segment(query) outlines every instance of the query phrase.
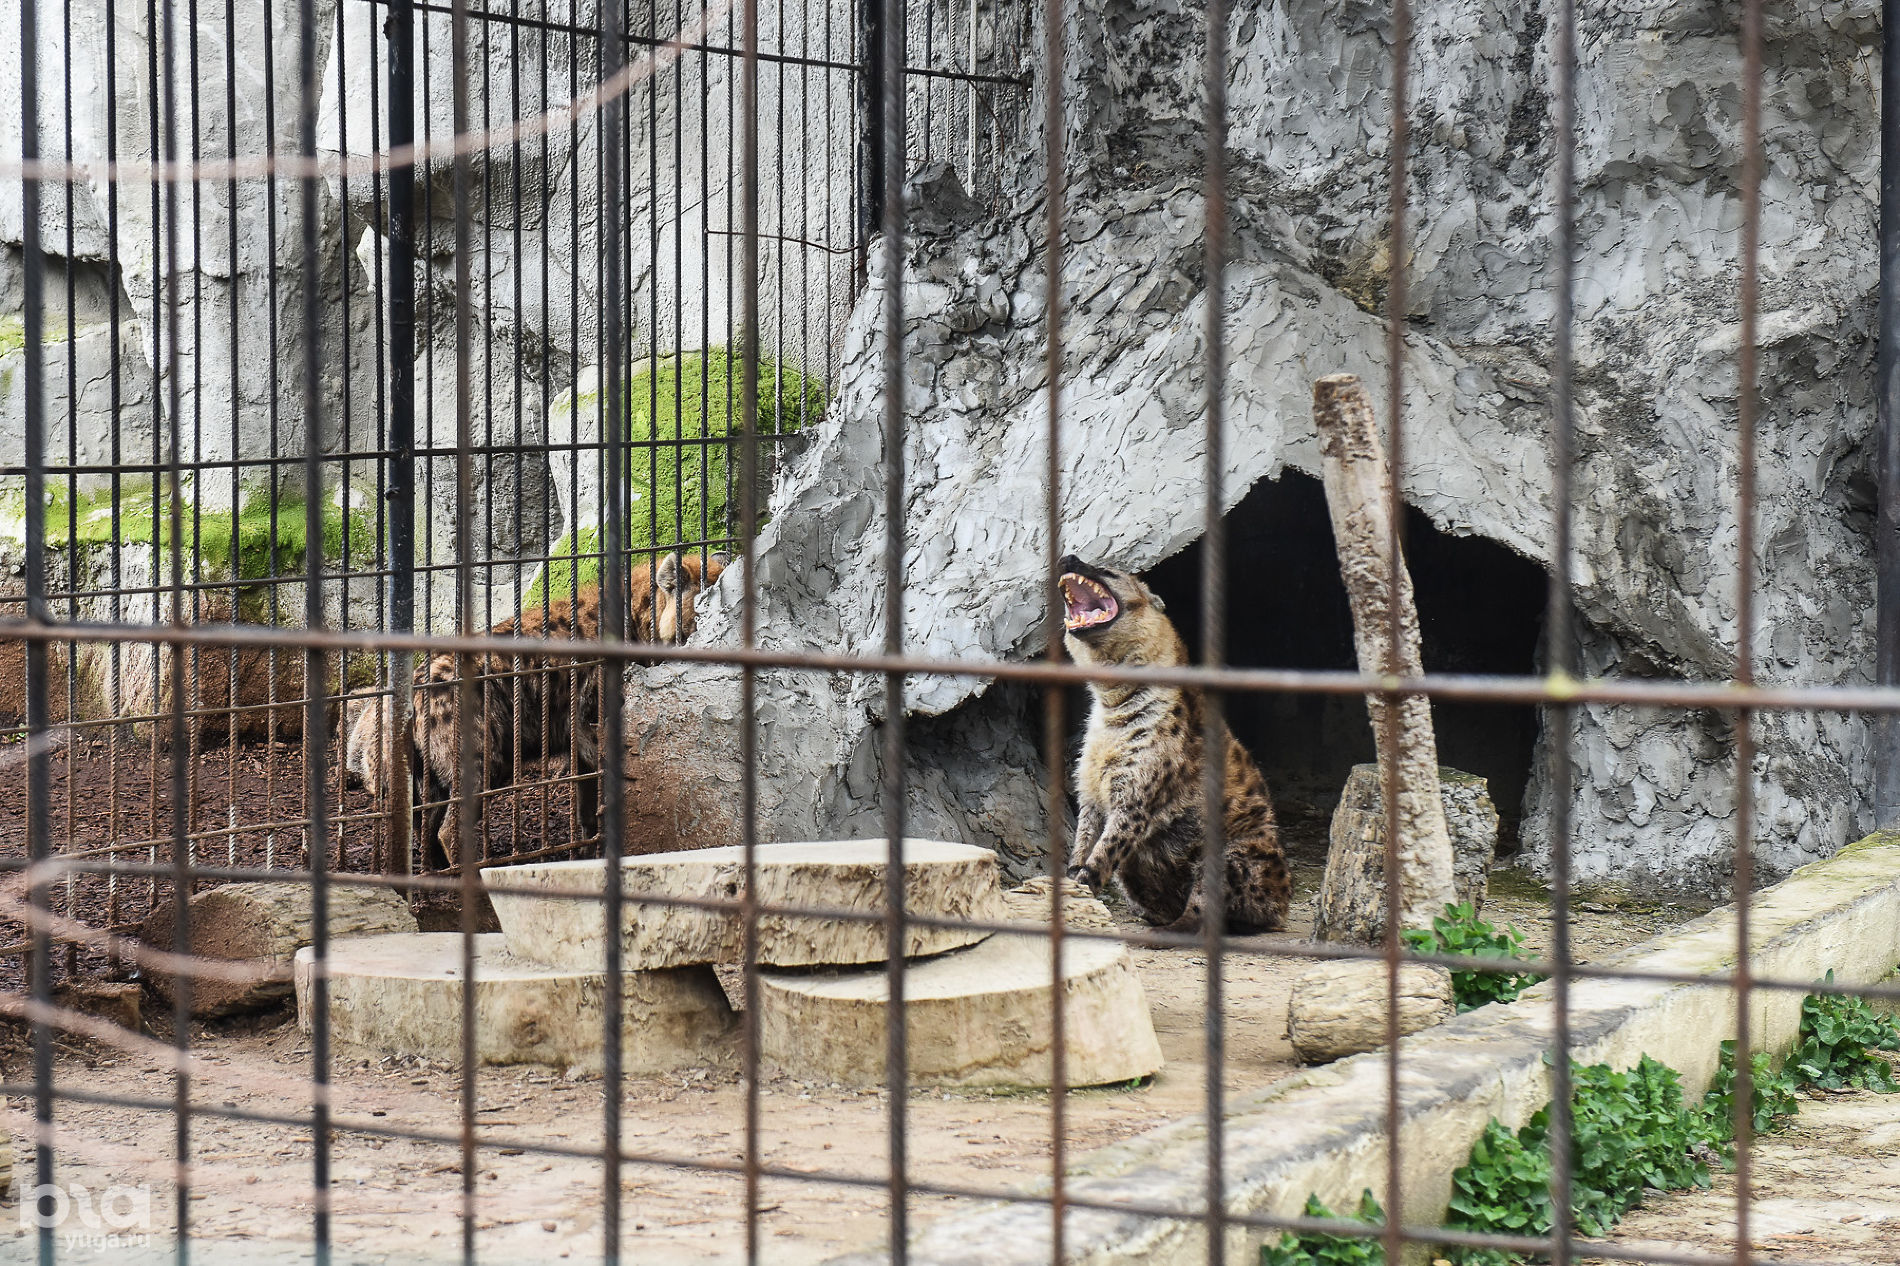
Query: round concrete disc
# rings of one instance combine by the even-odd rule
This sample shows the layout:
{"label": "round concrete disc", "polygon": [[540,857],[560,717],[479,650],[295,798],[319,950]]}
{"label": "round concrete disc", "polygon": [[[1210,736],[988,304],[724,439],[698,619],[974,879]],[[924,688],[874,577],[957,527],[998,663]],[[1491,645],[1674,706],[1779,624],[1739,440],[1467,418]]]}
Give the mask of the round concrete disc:
{"label": "round concrete disc", "polygon": [[[971,948],[908,965],[904,993],[911,1080],[924,1084],[1048,1086],[1051,1082],[1052,1006],[1050,943],[1045,937],[999,935]],[[880,972],[761,974],[761,1054],[777,1071],[803,1079],[869,1086],[886,1081],[887,974]],[[1125,947],[1113,941],[1073,938],[1064,943],[1062,992],[1065,1000],[1066,1078],[1070,1085],[1108,1084],[1154,1074],[1163,1064],[1146,997]]]}
{"label": "round concrete disc", "polygon": [[[328,946],[330,1033],[342,1043],[388,1053],[460,1061],[464,956],[459,933],[409,933],[337,939]],[[597,1071],[602,1066],[605,976],[526,961],[508,952],[499,933],[475,936],[475,1033],[477,1058],[485,1064],[539,1063]],[[733,1016],[714,972],[705,967],[624,974],[622,1064],[628,1074],[655,1074],[687,1067],[716,1067],[730,1061]],[[296,954],[294,972],[300,1026],[309,1031],[313,1024],[311,993],[313,950],[307,946]]]}
{"label": "round concrete disc", "polygon": [[[778,966],[878,963],[887,958],[886,902],[887,844],[882,840],[763,844],[755,849],[755,890],[761,905],[821,910],[819,915],[762,914],[758,924],[758,962]],[[742,848],[723,847],[623,859],[623,964],[629,970],[741,961],[742,927],[734,909],[665,904],[644,898],[737,902],[744,884]],[[604,860],[590,860],[493,868],[482,872],[510,950],[527,958],[580,970],[600,970],[604,960]],[[906,910],[913,917],[1000,922],[1004,916],[996,858],[991,850],[955,843],[910,839],[903,846]],[[977,929],[911,926],[906,929],[905,955],[929,955],[972,944],[987,935]]]}

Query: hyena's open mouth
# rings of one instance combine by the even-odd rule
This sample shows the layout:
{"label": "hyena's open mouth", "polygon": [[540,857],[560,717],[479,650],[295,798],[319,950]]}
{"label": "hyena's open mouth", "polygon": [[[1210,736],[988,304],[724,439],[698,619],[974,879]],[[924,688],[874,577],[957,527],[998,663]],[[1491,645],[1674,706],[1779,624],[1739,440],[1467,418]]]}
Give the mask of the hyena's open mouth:
{"label": "hyena's open mouth", "polygon": [[1065,627],[1070,631],[1077,631],[1106,624],[1115,619],[1119,612],[1118,604],[1107,588],[1090,578],[1074,573],[1064,573],[1059,580],[1066,606]]}

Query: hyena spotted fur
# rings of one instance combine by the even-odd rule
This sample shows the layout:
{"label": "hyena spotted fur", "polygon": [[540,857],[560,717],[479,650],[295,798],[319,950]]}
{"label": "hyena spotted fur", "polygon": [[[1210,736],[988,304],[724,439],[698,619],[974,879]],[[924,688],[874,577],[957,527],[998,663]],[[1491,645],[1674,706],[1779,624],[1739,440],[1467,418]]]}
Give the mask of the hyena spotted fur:
{"label": "hyena spotted fur", "polygon": [[[513,781],[515,758],[569,757],[578,821],[585,837],[598,836],[598,769],[602,661],[582,651],[573,656],[518,657],[493,653],[472,658],[478,722],[475,732],[476,760],[483,777],[481,792]],[[457,695],[458,655],[442,651],[417,666],[410,737],[415,830],[427,869],[442,869],[456,859],[459,822],[454,793],[458,760]],[[630,638],[668,643],[689,636],[695,622],[697,597],[725,569],[725,555],[713,554],[703,568],[699,556],[671,553],[651,569],[636,566],[629,576]],[[597,584],[544,607],[535,605],[489,630],[493,634],[597,643],[601,628],[600,593]]]}
{"label": "hyena spotted fur", "polygon": [[[1199,691],[1158,685],[1091,682],[1092,705],[1076,779],[1080,813],[1068,873],[1097,891],[1110,878],[1118,879],[1132,909],[1147,922],[1177,931],[1196,931],[1202,924],[1206,900],[1203,862],[1204,701]],[[1089,666],[1177,666],[1188,662],[1183,644],[1158,598],[1136,577],[1069,557],[1062,560],[1059,584],[1065,607],[1065,645],[1075,663]],[[1245,749],[1228,734],[1225,753],[1225,931],[1240,934],[1283,929],[1290,906],[1291,883],[1265,781]]]}

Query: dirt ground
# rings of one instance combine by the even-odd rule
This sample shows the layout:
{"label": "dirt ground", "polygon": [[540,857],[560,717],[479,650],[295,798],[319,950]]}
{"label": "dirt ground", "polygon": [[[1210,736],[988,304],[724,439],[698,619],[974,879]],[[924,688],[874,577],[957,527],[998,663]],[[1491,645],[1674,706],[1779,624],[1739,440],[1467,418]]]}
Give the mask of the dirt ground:
{"label": "dirt ground", "polygon": [[[187,818],[196,866],[298,868],[307,865],[301,822],[307,817],[303,744],[252,738],[231,742],[220,735],[205,739],[187,761]],[[103,857],[109,849],[123,862],[168,864],[172,861],[170,753],[146,740],[93,733],[55,746],[48,756],[50,832],[61,854]],[[562,855],[598,855],[597,847],[571,844],[571,794],[565,783],[546,782],[497,793],[486,816],[489,856],[503,858],[555,851]],[[82,875],[54,884],[50,897],[54,911],[98,929],[134,930],[156,902],[169,898],[169,880]],[[359,785],[347,784],[334,763],[326,784],[330,818],[328,856],[334,869],[359,873],[373,872],[387,832],[386,803]],[[0,746],[0,859],[24,858],[27,787],[20,745]],[[97,949],[63,951],[55,970],[79,977],[115,976],[115,968]],[[0,989],[22,988],[24,963],[17,955],[0,955]],[[20,922],[0,916],[0,947],[25,941]],[[527,767],[520,781],[560,775],[559,762],[536,762]],[[0,892],[19,890],[18,876],[0,876]],[[438,920],[445,927],[458,926],[451,913]]]}
{"label": "dirt ground", "polygon": [[[478,1084],[479,1161],[475,1203],[478,1248],[485,1261],[597,1257],[601,1251],[602,1167],[597,1161],[540,1155],[510,1145],[527,1142],[593,1149],[602,1140],[602,1087],[597,1079],[539,1067],[483,1069]],[[190,1224],[198,1260],[297,1260],[310,1237],[312,1143],[309,1130],[194,1117]],[[459,1255],[461,1179],[454,1145],[385,1139],[342,1128],[332,1148],[334,1236],[343,1261],[406,1262]],[[1167,1065],[1146,1085],[1071,1092],[1065,1142],[1070,1157],[1203,1109],[1205,956],[1189,951],[1136,949],[1134,954]],[[1045,1175],[1052,1151],[1047,1093],[919,1090],[906,1105],[911,1179],[995,1190],[1015,1188]],[[743,1184],[730,1174],[652,1164],[628,1166],[621,1178],[626,1259],[643,1263],[712,1263],[744,1260]],[[887,1173],[888,1096],[779,1079],[760,1088],[761,1135],[766,1162],[788,1169],[881,1181]],[[96,1192],[111,1184],[151,1185],[150,1251],[171,1243],[170,1112],[62,1102],[57,1111],[61,1174]],[[743,1155],[745,1089],[735,1076],[701,1074],[625,1083],[622,1144],[632,1152],[735,1164]],[[307,1103],[309,1044],[287,1014],[200,1030],[193,1043],[208,1063],[192,1087],[194,1101],[276,1112]],[[888,1208],[882,1188],[820,1181],[766,1180],[761,1189],[763,1257],[777,1266],[802,1266],[880,1239]],[[336,1120],[453,1135],[458,1118],[460,1075],[447,1065],[338,1054],[334,1098]],[[1310,958],[1240,954],[1224,970],[1228,1014],[1225,1088],[1234,1094],[1267,1086],[1296,1067],[1283,1033],[1288,981]],[[150,1053],[84,1044],[61,1048],[56,1074],[62,1088],[170,1101],[173,1082]],[[1578,912],[1574,936],[1585,957],[1635,942],[1689,912],[1600,907]],[[1536,886],[1502,877],[1491,914],[1519,923],[1536,942],[1545,929]],[[1293,930],[1249,941],[1260,946],[1297,946],[1309,930],[1318,866],[1299,866]],[[912,1195],[913,1225],[966,1204],[958,1198]],[[16,1223],[8,1210],[0,1215],[0,1259]],[[87,1244],[76,1239],[62,1259],[86,1262]],[[17,1138],[25,1103],[15,1098],[8,1118]],[[17,1053],[5,1070],[16,1083],[27,1073]]]}
{"label": "dirt ground", "polygon": [[[1814,1092],[1788,1127],[1756,1142],[1749,1237],[1764,1260],[1887,1266],[1900,1261],[1900,1098],[1863,1092],[1838,1094]],[[1653,1197],[1617,1226],[1613,1242],[1632,1252],[1696,1252],[1732,1255],[1736,1245],[1736,1177],[1723,1173],[1710,1190]],[[1607,1260],[1589,1259],[1579,1266],[1611,1266]]]}

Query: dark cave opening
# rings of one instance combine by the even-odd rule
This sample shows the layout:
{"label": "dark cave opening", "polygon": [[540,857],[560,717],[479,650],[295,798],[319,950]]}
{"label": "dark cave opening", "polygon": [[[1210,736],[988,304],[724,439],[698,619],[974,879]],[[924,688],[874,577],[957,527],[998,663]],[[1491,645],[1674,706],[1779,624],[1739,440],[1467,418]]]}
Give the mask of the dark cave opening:
{"label": "dark cave opening", "polygon": [[[1228,517],[1228,661],[1237,666],[1350,670],[1355,667],[1350,610],[1340,575],[1322,485],[1311,477],[1289,469],[1277,480],[1259,480]],[[1486,538],[1443,533],[1421,512],[1407,506],[1404,543],[1420,616],[1423,660],[1428,672],[1529,674],[1534,673],[1548,592],[1543,567]],[[1328,824],[1351,766],[1375,758],[1371,729],[1362,697],[1241,692],[1228,695],[1228,717],[1235,733],[1260,764],[1276,799],[1289,852],[1308,858],[1324,857]],[[1439,702],[1434,714],[1440,763],[1486,777],[1500,816],[1500,852],[1514,851],[1539,723],[1535,707]],[[1201,633],[1201,545],[1198,541],[1145,574],[1198,661]]]}

